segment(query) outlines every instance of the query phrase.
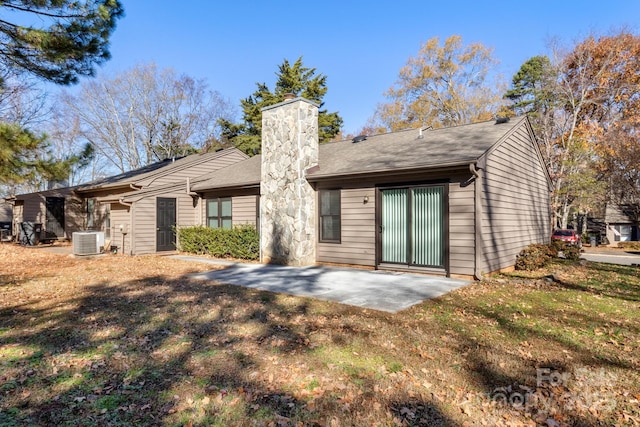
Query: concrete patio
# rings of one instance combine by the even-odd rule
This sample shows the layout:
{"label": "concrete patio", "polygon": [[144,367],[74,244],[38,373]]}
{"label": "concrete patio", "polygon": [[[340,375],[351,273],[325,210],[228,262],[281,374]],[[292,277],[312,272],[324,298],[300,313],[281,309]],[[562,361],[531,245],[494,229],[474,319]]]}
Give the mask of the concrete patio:
{"label": "concrete patio", "polygon": [[[299,296],[316,298],[350,305],[393,313],[403,310],[428,299],[437,297],[473,283],[469,281],[417,274],[388,272],[319,266],[298,267],[258,264],[228,263],[226,268],[193,275],[196,279],[215,281],[222,283]],[[208,262],[200,257],[175,256],[175,258],[200,262]]]}

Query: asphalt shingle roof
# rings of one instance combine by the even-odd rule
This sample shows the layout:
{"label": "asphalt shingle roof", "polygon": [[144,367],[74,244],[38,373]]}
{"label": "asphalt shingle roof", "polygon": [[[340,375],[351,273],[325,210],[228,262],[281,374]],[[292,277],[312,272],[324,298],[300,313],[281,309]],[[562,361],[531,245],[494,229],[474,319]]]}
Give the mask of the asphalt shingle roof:
{"label": "asphalt shingle roof", "polygon": [[[492,121],[432,130],[423,130],[421,139],[418,128],[368,137],[363,141],[354,144],[351,140],[322,144],[319,148],[319,167],[307,172],[307,179],[311,181],[332,177],[344,177],[352,175],[381,173],[405,170],[438,168],[473,162],[479,158],[513,129],[520,126],[525,117],[498,124]],[[261,178],[261,156],[256,156],[214,172],[206,181],[193,185],[193,190],[198,191],[213,189],[258,185]]]}
{"label": "asphalt shingle roof", "polygon": [[78,188],[78,191],[84,191],[123,186],[166,175],[176,170],[188,168],[194,164],[204,162],[222,156],[227,155],[232,150],[239,151],[233,147],[225,150],[191,155],[174,159],[168,159],[148,165],[144,167],[117,175],[97,180],[83,185]]}

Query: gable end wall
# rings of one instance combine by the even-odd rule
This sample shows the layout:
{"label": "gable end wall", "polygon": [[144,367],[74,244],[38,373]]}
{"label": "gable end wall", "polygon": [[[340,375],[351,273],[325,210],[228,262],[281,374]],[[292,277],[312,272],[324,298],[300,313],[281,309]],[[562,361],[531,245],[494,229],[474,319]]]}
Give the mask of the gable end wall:
{"label": "gable end wall", "polygon": [[171,184],[186,180],[186,178],[192,179],[202,177],[208,174],[231,165],[247,158],[239,151],[233,151],[224,155],[215,157],[212,159],[193,164],[188,167],[173,171],[165,175],[161,175],[150,180],[144,180],[138,183],[145,186],[159,186]]}
{"label": "gable end wall", "polygon": [[514,133],[488,154],[482,182],[482,233],[481,272],[486,273],[510,267],[515,264],[516,255],[525,247],[533,243],[548,243],[550,234],[550,205],[547,173],[542,163],[526,124],[524,123]]}

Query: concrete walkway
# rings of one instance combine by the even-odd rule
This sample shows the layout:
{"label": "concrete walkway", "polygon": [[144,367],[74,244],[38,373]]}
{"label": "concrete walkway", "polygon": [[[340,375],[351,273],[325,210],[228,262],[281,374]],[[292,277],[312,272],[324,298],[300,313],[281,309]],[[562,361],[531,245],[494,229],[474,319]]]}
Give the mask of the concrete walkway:
{"label": "concrete walkway", "polygon": [[[451,279],[418,274],[398,273],[319,266],[301,267],[292,267],[258,264],[226,263],[227,268],[204,273],[195,274],[191,276],[198,279],[216,281],[228,284],[293,295],[311,297],[366,308],[394,313],[410,307],[427,299],[433,298],[470,284],[470,281]],[[174,258],[198,262],[220,263],[215,260],[185,256],[174,256]]]}

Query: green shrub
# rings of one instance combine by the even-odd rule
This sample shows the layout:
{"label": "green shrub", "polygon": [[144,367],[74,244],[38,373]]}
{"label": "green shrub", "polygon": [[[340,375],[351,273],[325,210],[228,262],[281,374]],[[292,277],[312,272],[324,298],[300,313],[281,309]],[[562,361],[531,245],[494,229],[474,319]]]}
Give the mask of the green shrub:
{"label": "green shrub", "polygon": [[624,242],[619,242],[617,246],[627,251],[640,251],[640,241],[628,241]]}
{"label": "green shrub", "polygon": [[249,224],[232,227],[232,229],[214,229],[202,226],[186,227],[178,229],[178,235],[179,249],[185,252],[200,254],[207,254],[216,257],[228,257],[252,260],[258,259],[259,255],[259,237],[255,226]]}
{"label": "green shrub", "polygon": [[543,244],[531,244],[522,250],[516,258],[515,269],[518,270],[527,270],[529,271],[538,269],[543,267],[555,257],[557,253],[551,245]]}

